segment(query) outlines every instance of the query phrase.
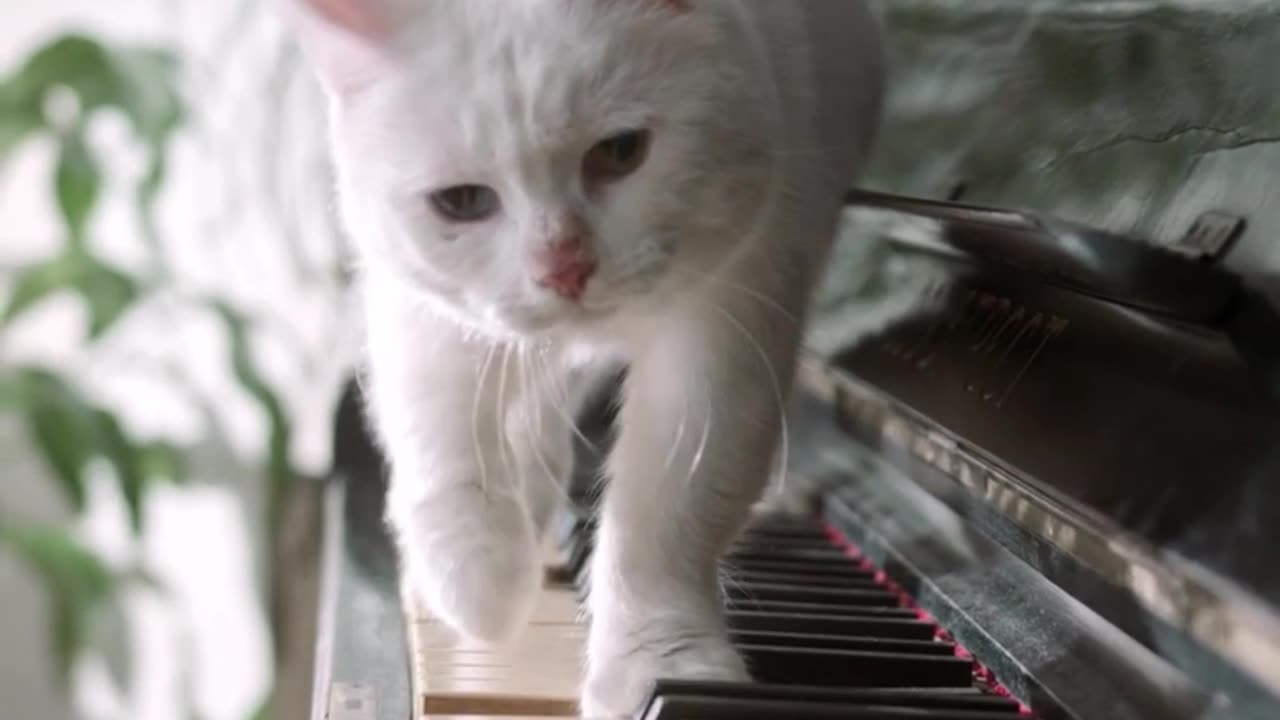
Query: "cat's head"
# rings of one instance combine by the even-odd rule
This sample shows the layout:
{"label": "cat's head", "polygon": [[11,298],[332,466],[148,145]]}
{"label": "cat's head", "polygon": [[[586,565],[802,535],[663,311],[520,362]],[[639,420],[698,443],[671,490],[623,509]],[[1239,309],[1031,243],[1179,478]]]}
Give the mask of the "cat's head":
{"label": "cat's head", "polygon": [[479,330],[527,336],[597,329],[631,313],[647,311],[694,283],[740,242],[765,200],[772,162],[771,145],[762,135],[768,105],[751,99],[755,78],[746,77],[718,17],[698,0],[292,0],[298,35],[330,98],[332,139],[340,174],[341,203],[365,263],[378,264]]}

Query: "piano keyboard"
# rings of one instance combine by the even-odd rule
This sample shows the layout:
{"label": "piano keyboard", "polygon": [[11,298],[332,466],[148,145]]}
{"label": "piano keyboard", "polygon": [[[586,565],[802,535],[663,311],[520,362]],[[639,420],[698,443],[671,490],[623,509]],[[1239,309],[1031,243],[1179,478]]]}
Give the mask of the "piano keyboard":
{"label": "piano keyboard", "polygon": [[[538,599],[529,626],[510,647],[493,648],[457,637],[447,626],[406,600],[415,697],[421,698],[420,713],[433,720],[491,720],[578,717],[576,696],[587,627],[580,617],[578,598],[571,583],[549,580]],[[562,567],[566,560],[550,559],[548,567]]]}
{"label": "piano keyboard", "polygon": [[[670,680],[658,682],[639,717],[645,720],[861,720],[924,718],[932,720],[1008,720],[1030,716],[1028,711],[999,688],[987,673],[857,551],[815,521],[770,517],[757,521],[723,563],[731,638],[752,668],[753,684],[734,684]],[[578,598],[591,543],[589,523],[579,522],[564,536],[564,561],[552,567],[531,628],[513,647],[493,651],[455,639],[442,625],[417,613],[410,617],[416,692],[424,718],[460,720],[506,720],[576,716],[576,695],[586,627],[579,617]]]}

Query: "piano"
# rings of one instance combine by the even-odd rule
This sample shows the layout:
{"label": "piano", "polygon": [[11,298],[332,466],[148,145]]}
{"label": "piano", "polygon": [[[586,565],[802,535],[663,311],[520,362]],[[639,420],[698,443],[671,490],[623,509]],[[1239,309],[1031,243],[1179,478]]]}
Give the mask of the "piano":
{"label": "piano", "polygon": [[[878,718],[1098,720],[1280,719],[1280,211],[1280,141],[1260,107],[1280,108],[1280,93],[1252,86],[1245,72],[1280,41],[1280,19],[1244,1],[1201,5],[990,2],[969,10],[924,0],[886,4],[901,76],[880,158],[865,186],[849,194],[849,217],[818,299],[789,412],[791,455],[781,495],[760,512],[725,562],[725,597],[734,638],[754,670],[750,685],[658,682],[641,719],[821,720]],[[326,503],[324,574],[312,709],[316,720],[572,717],[581,570],[591,551],[591,470],[600,460],[583,444],[573,497],[548,558],[546,597],[528,641],[501,654],[461,644],[401,596],[394,552],[382,526],[383,462],[369,440],[354,385],[337,414],[334,473]],[[585,433],[598,436],[609,420],[603,402],[581,418]],[[908,149],[923,139],[947,150],[920,161]]]}

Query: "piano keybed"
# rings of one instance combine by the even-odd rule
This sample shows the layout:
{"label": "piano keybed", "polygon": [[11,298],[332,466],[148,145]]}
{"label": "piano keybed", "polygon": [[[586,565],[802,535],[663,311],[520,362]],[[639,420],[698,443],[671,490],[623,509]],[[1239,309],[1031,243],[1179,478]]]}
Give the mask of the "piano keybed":
{"label": "piano keybed", "polygon": [[[639,717],[648,720],[808,720],[918,718],[937,720],[1006,720],[1030,715],[989,680],[989,676],[878,570],[817,521],[770,517],[756,521],[724,562],[725,589],[731,638],[751,667],[753,683],[737,684],[669,680],[658,683]],[[531,627],[513,646],[499,650],[470,645],[433,620],[410,611],[416,694],[422,716],[435,719],[504,720],[576,716],[576,698],[586,627],[578,606],[591,544],[590,523],[575,522],[562,538],[563,561],[552,566]]]}

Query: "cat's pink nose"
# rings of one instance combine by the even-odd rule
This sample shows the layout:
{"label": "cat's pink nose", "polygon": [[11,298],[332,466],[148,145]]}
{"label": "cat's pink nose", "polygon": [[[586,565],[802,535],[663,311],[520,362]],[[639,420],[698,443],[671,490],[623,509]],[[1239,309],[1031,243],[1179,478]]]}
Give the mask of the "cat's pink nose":
{"label": "cat's pink nose", "polygon": [[596,270],[596,262],[585,258],[578,258],[562,263],[555,264],[543,277],[539,279],[538,284],[553,291],[564,298],[575,302],[579,301],[584,293],[589,282]]}
{"label": "cat's pink nose", "polygon": [[597,263],[577,236],[560,240],[551,244],[539,254],[538,263],[542,270],[542,274],[537,281],[538,285],[551,290],[566,299],[576,302],[580,300],[597,268]]}

